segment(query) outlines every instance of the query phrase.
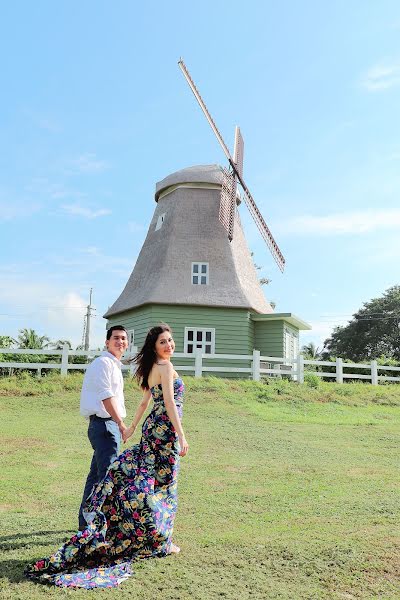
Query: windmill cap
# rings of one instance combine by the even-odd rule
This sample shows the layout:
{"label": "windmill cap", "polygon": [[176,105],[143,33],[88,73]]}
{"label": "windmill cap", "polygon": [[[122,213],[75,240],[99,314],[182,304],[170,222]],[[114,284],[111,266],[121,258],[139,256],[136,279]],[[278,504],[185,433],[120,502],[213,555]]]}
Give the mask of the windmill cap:
{"label": "windmill cap", "polygon": [[206,183],[217,185],[222,185],[222,166],[215,164],[210,165],[197,165],[185,168],[175,172],[169,175],[160,181],[156,183],[155,201],[158,202],[161,193],[169,187],[181,184],[192,183]]}

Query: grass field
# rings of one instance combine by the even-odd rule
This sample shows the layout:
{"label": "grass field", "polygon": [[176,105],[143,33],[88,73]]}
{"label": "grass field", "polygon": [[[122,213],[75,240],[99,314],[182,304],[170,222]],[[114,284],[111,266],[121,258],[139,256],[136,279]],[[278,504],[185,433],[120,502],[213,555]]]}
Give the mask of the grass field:
{"label": "grass field", "polygon": [[[183,549],[179,556],[140,562],[135,568],[135,575],[116,590],[62,590],[44,587],[25,580],[22,574],[24,565],[50,553],[75,531],[79,501],[90,458],[85,423],[78,410],[81,375],[69,375],[65,380],[57,376],[40,379],[0,379],[1,488],[0,511],[0,599],[35,600],[40,598],[89,597],[151,600],[276,599],[400,599],[400,516],[399,469],[400,387],[356,384],[340,385],[311,381],[303,387],[283,380],[267,383],[186,378],[185,427],[191,452],[182,462],[179,484],[180,501],[174,539]],[[133,383],[127,383],[126,396],[130,417],[140,396]]]}

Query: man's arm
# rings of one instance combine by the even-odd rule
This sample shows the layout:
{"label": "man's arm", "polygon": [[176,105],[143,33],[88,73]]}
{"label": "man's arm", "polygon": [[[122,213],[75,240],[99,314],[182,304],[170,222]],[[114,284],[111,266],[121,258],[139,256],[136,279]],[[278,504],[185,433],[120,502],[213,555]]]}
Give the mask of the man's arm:
{"label": "man's arm", "polygon": [[112,418],[117,424],[122,436],[127,428],[123,421],[123,420],[118,411],[117,405],[116,401],[114,397],[110,397],[102,400],[105,410],[109,413]]}

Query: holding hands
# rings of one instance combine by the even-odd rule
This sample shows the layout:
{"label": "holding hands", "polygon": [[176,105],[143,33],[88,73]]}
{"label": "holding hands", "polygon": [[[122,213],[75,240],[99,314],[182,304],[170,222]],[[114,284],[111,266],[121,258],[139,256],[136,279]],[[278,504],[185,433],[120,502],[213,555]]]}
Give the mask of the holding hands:
{"label": "holding hands", "polygon": [[123,442],[126,443],[128,439],[132,436],[136,429],[136,426],[132,425],[129,427],[125,427],[125,429],[122,433],[121,431]]}

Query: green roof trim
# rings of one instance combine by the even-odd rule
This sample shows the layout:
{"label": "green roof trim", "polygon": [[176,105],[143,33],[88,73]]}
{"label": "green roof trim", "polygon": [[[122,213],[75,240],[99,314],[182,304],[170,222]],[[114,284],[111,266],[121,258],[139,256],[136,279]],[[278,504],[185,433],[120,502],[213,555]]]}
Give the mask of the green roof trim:
{"label": "green roof trim", "polygon": [[252,314],[250,318],[254,321],[272,321],[279,320],[284,321],[295,327],[300,330],[310,330],[312,329],[311,325],[310,325],[293,314],[291,313],[270,313],[268,314]]}

